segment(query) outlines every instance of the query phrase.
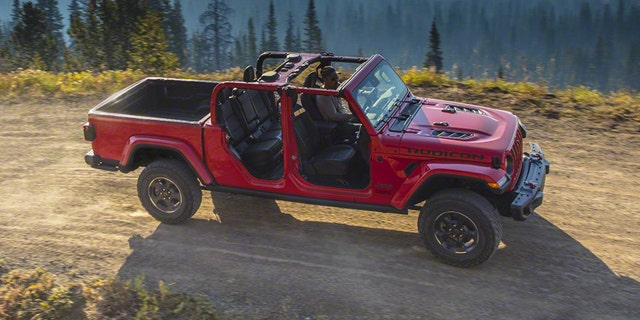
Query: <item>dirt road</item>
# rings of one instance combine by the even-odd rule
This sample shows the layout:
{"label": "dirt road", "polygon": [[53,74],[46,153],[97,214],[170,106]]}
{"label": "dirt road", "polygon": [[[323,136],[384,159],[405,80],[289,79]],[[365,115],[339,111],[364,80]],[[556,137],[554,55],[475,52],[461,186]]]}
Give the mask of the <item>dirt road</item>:
{"label": "dirt road", "polygon": [[205,193],[200,211],[188,223],[176,226],[160,225],[143,210],[136,196],[137,171],[126,175],[92,169],[83,163],[83,155],[91,146],[82,140],[81,127],[87,112],[100,98],[71,101],[1,103],[0,192],[6,200],[0,208],[0,257],[9,268],[46,268],[64,280],[87,281],[100,277],[130,278],[145,274],[149,284],[162,280],[174,291],[208,295],[223,315],[247,319],[640,319],[640,157],[640,132],[616,132],[604,125],[581,119],[547,119],[527,111],[520,115],[530,131],[527,140],[539,142],[553,167],[548,177],[545,202],[534,217],[522,223],[503,218],[504,240],[495,256],[485,264],[471,269],[452,268],[437,261],[425,250],[416,232],[417,211],[407,216],[322,207],[217,193]]}

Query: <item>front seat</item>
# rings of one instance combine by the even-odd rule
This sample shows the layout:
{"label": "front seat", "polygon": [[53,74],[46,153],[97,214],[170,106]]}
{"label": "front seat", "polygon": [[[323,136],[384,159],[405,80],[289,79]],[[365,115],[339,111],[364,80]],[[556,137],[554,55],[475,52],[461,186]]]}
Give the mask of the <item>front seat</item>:
{"label": "front seat", "polygon": [[[323,117],[318,108],[316,101],[316,96],[312,94],[302,93],[300,98],[302,105],[309,114],[313,121],[325,121]],[[321,88],[317,85],[318,77],[316,72],[311,72],[305,79],[303,86],[309,88]]]}
{"label": "front seat", "polygon": [[298,105],[293,111],[294,118],[293,122],[302,168],[302,173],[308,176],[322,175],[323,176],[330,176],[339,179],[344,177],[349,173],[351,165],[357,153],[353,146],[345,144],[323,145],[319,134],[319,130],[304,107]]}

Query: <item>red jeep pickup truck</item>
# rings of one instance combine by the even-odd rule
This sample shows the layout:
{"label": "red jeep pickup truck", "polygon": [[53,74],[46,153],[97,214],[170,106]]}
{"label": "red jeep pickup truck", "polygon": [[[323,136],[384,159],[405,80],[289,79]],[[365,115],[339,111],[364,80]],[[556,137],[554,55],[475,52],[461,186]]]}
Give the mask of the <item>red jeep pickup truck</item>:
{"label": "red jeep pickup truck", "polygon": [[[92,150],[85,155],[86,164],[99,169],[128,172],[144,166],[137,183],[138,198],[152,216],[163,223],[176,224],[191,218],[201,205],[202,189],[322,205],[406,214],[409,209],[419,210],[418,231],[426,247],[438,258],[451,265],[467,267],[483,263],[495,253],[501,240],[502,230],[500,215],[524,221],[542,202],[545,178],[550,166],[537,144],[531,143],[530,152],[523,153],[524,126],[513,113],[468,104],[415,97],[383,56],[375,55],[368,58],[302,53],[266,52],[258,58],[256,66],[246,67],[243,81],[216,82],[159,78],[144,79],[113,95],[92,109],[83,128],[85,140],[92,142]],[[338,96],[354,116],[350,126],[356,129],[352,135],[336,135],[336,123],[323,120],[315,102],[318,95]],[[323,89],[318,82],[318,69],[329,65],[345,67],[349,74],[336,90]],[[275,61],[275,69],[263,73],[264,61]]]}

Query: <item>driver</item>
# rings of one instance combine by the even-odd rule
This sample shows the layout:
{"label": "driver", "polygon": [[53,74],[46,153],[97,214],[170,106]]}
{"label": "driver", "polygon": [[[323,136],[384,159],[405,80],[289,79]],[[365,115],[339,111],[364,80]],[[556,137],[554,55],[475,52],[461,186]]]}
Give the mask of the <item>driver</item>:
{"label": "driver", "polygon": [[[349,139],[354,137],[355,133],[359,128],[356,124],[349,122],[355,118],[343,105],[341,100],[338,96],[316,95],[316,101],[317,107],[323,118],[328,121],[332,121],[337,123],[337,127],[335,131],[338,135],[337,139]],[[331,66],[326,66],[321,69],[320,74],[324,89],[334,90],[338,88],[339,84],[338,79],[338,75],[335,69]]]}
{"label": "driver", "polygon": [[[320,112],[324,119],[337,122],[343,122],[351,120],[354,116],[343,106],[339,96],[316,95],[316,103]],[[331,66],[324,66],[320,73],[324,89],[328,89],[333,90],[337,89],[339,85],[337,71]]]}

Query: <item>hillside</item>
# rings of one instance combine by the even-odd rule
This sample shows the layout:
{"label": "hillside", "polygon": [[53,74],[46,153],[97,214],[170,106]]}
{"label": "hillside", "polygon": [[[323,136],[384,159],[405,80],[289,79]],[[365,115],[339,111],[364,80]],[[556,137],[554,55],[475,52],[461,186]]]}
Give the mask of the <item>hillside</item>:
{"label": "hillside", "polygon": [[[342,55],[369,55],[382,52],[397,67],[404,69],[423,65],[428,47],[428,33],[431,22],[435,19],[440,33],[444,58],[444,69],[456,77],[473,78],[494,77],[500,70],[512,81],[546,81],[550,86],[585,85],[604,91],[626,88],[640,89],[640,43],[635,30],[640,30],[640,0],[605,1],[601,0],[552,1],[546,0],[497,0],[475,1],[357,0],[338,2],[327,0],[315,0],[318,22],[322,32],[323,50]],[[225,1],[233,11],[226,17],[231,26],[231,36],[240,41],[248,32],[248,19],[253,19],[259,41],[267,21],[269,1],[245,0]],[[294,34],[305,37],[305,13],[308,1],[275,0],[278,42],[282,46],[291,13]],[[206,10],[210,0],[180,0],[189,38],[204,27],[199,22],[200,15]],[[12,1],[0,1],[0,21],[9,23]],[[67,25],[69,0],[58,0],[59,8]]]}

